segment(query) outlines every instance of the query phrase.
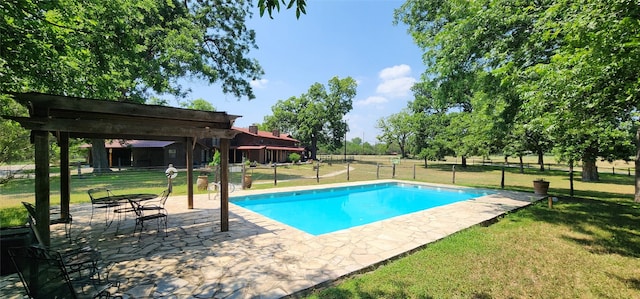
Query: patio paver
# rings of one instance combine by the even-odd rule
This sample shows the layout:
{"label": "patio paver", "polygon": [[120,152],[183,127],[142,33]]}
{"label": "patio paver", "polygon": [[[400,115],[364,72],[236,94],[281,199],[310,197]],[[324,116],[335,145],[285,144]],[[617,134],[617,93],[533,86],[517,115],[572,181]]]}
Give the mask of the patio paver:
{"label": "patio paver", "polygon": [[[397,217],[358,227],[318,236],[308,234],[232,204],[230,206],[229,232],[220,232],[220,203],[218,199],[208,200],[207,194],[194,195],[194,209],[188,210],[186,196],[171,196],[167,202],[169,214],[168,237],[157,233],[155,225],[149,226],[140,239],[132,234],[135,219],[131,216],[121,222],[116,233],[114,224],[101,234],[104,223],[99,213],[93,227],[89,227],[90,204],[71,205],[74,222],[71,230],[74,237],[87,237],[97,243],[105,262],[110,263],[109,278],[120,281],[118,292],[126,298],[170,297],[183,298],[281,298],[377,265],[469,227],[530,204],[533,194],[501,191],[499,193]],[[22,298],[24,292],[16,274],[0,277],[0,298]],[[262,190],[248,190],[236,191],[231,196],[313,188],[323,188],[359,184],[354,183]],[[64,242],[64,229],[62,225],[52,226],[52,242]]]}

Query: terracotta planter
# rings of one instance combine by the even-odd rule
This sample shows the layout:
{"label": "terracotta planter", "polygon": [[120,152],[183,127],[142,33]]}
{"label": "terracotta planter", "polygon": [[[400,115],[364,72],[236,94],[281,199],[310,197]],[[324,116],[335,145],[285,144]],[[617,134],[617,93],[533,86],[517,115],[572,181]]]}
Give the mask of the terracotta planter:
{"label": "terracotta planter", "polygon": [[208,176],[198,176],[196,183],[198,190],[207,190],[208,184]]}
{"label": "terracotta planter", "polygon": [[252,176],[250,175],[245,175],[244,178],[243,185],[243,189],[246,189],[251,188],[252,182]]}
{"label": "terracotta planter", "polygon": [[537,180],[532,182],[534,183],[534,194],[537,195],[546,195],[548,194],[549,184],[551,184],[547,181]]}

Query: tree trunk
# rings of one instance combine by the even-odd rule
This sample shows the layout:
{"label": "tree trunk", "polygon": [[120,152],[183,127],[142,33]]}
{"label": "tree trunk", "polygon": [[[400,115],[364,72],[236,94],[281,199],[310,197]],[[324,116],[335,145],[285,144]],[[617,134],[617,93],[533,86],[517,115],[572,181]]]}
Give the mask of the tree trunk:
{"label": "tree trunk", "polygon": [[570,190],[570,197],[573,198],[574,196],[574,163],[573,161],[569,161],[569,166],[570,168],[569,172]]}
{"label": "tree trunk", "polygon": [[467,160],[466,156],[462,156],[461,159],[461,164],[462,162],[461,166],[463,167],[467,167]]}
{"label": "tree trunk", "polygon": [[317,160],[317,138],[314,133],[312,138],[311,151],[311,159],[313,160]]}
{"label": "tree trunk", "polygon": [[637,151],[635,163],[635,199],[634,197],[635,202],[640,202],[640,128],[637,129],[636,137],[636,141]]}
{"label": "tree trunk", "polygon": [[94,168],[93,173],[103,173],[111,171],[109,167],[108,160],[108,156],[107,151],[105,145],[105,139],[91,139],[92,146],[91,150],[92,156],[92,167]]}
{"label": "tree trunk", "polygon": [[520,171],[521,174],[524,174],[523,156],[520,153],[519,157]]}
{"label": "tree trunk", "polygon": [[594,182],[599,180],[599,177],[596,164],[596,160],[594,159],[583,159],[582,172],[582,181],[585,182]]}
{"label": "tree trunk", "polygon": [[544,154],[542,150],[538,150],[538,163],[540,166],[540,171],[544,171]]}
{"label": "tree trunk", "polygon": [[426,156],[424,159],[424,164],[426,169],[428,167],[427,164],[427,160],[428,160]]}

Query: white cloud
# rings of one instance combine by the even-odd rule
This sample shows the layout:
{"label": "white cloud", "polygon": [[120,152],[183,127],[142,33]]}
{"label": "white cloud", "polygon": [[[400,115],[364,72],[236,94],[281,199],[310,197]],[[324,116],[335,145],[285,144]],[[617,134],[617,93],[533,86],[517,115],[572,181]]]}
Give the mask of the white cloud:
{"label": "white cloud", "polygon": [[250,83],[250,85],[254,88],[260,89],[265,88],[269,81],[266,79],[261,79],[259,80],[252,80]]}
{"label": "white cloud", "polygon": [[417,80],[411,76],[411,67],[405,64],[388,67],[379,72],[379,78],[383,81],[376,87],[376,92],[390,97],[404,97],[409,95],[410,90]]}
{"label": "white cloud", "polygon": [[372,105],[383,104],[388,102],[387,98],[380,96],[371,96],[363,100],[356,101],[354,104],[356,106],[367,106]]}
{"label": "white cloud", "polygon": [[391,97],[403,97],[409,95],[410,89],[416,83],[416,79],[412,77],[400,77],[402,78],[397,78],[389,80],[386,80],[379,84],[376,90],[377,93],[384,94]]}
{"label": "white cloud", "polygon": [[399,65],[398,65],[391,67],[386,68],[379,72],[379,78],[386,81],[387,80],[404,77],[408,77],[411,73],[411,69],[409,65],[403,64]]}

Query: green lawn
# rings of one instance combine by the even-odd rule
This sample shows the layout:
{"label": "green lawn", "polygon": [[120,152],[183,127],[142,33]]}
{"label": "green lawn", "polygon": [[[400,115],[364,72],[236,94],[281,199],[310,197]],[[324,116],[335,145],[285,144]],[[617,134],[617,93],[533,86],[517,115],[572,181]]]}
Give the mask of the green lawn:
{"label": "green lawn", "polygon": [[[569,175],[554,164],[551,171],[540,172],[536,167],[524,169],[524,174],[516,167],[505,168],[505,189],[532,192],[532,180],[542,177],[551,182],[550,193],[560,199],[550,210],[545,201],[507,215],[491,226],[476,226],[448,237],[412,254],[395,260],[373,271],[344,279],[333,286],[301,294],[316,298],[640,298],[640,204],[633,202],[634,177],[621,174],[601,173],[601,181],[596,183],[581,182],[579,171],[574,184],[576,199],[569,198]],[[132,171],[128,170],[107,175],[84,174],[82,178],[72,176],[72,203],[87,202],[86,189],[97,186],[109,186],[120,192],[159,192],[166,186],[163,170]],[[319,170],[320,184],[393,177],[390,157],[367,157],[351,164],[348,176],[346,164],[338,161],[325,161]],[[253,188],[273,188],[275,172],[278,186],[307,185],[317,184],[313,165],[293,165],[289,166],[251,168],[249,172],[254,180]],[[453,180],[452,164],[430,162],[425,169],[423,161],[403,160],[396,167],[396,179],[414,180],[434,183],[451,184]],[[4,226],[7,219],[20,219],[20,200],[33,201],[33,179],[20,179],[1,186],[0,215]],[[499,189],[502,170],[500,166],[471,166],[464,168],[457,165],[455,177],[457,185]],[[175,181],[175,194],[186,194],[186,178],[183,171]],[[52,203],[59,203],[58,178],[52,177]],[[230,179],[239,185],[241,175],[233,173]]]}
{"label": "green lawn", "polygon": [[540,202],[530,207],[508,215],[489,227],[476,226],[448,237],[408,256],[389,263],[371,272],[346,279],[334,287],[314,292],[309,298],[640,298],[640,206],[624,199],[575,199],[561,198],[550,210],[545,202]]}

